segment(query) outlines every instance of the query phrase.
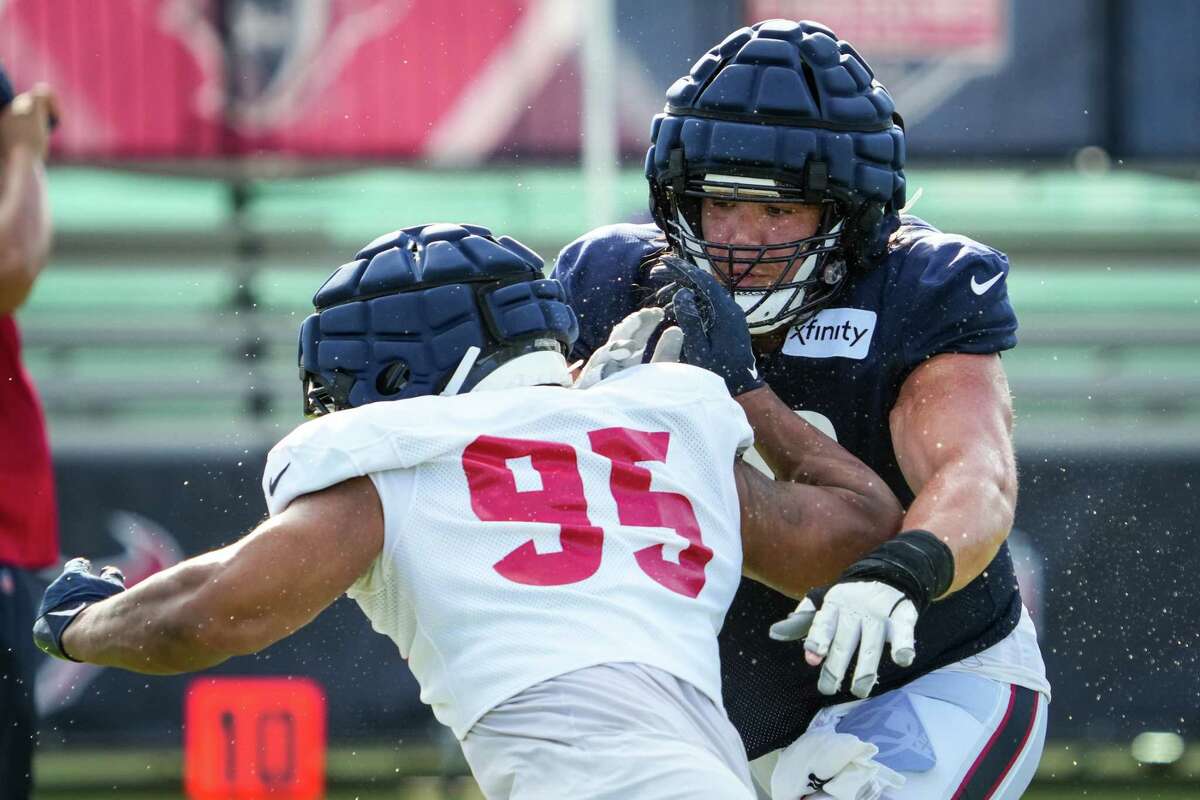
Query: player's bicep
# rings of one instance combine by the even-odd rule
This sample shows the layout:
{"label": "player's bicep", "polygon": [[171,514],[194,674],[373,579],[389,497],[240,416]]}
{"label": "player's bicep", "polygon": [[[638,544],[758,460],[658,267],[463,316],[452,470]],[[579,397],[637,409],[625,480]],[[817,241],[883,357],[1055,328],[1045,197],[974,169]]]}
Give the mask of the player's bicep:
{"label": "player's bicep", "polygon": [[370,479],[362,476],[296,499],[282,512],[269,519],[241,541],[214,554],[224,562],[205,591],[199,610],[228,631],[228,651],[235,653],[255,652],[302,627],[340,596],[366,570],[382,550],[384,538],[383,512],[378,494]]}
{"label": "player's bicep", "polygon": [[1010,391],[998,354],[980,355],[945,353],[929,359],[913,370],[904,381],[889,420],[897,461],[911,489],[918,493],[932,475],[950,463],[979,463],[979,467],[999,472],[1002,479],[1015,472],[1011,446],[1012,408]]}

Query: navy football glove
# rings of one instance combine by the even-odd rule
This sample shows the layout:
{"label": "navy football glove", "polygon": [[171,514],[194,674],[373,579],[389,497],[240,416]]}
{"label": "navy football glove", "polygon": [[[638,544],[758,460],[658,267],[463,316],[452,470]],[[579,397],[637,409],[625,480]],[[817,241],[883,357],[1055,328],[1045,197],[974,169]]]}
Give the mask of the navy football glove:
{"label": "navy football glove", "polygon": [[85,608],[125,590],[124,577],[117,567],[105,566],[98,576],[91,573],[91,564],[86,558],[76,558],[66,563],[63,573],[50,584],[45,591],[33,629],[34,640],[37,646],[49,655],[66,660],[77,661],[62,648],[62,637],[66,629]]}
{"label": "navy football glove", "polygon": [[677,257],[663,256],[655,270],[667,270],[675,276],[675,282],[658,293],[659,301],[665,303],[668,318],[674,320],[683,331],[682,362],[714,372],[724,380],[730,393],[734,397],[763,386],[765,382],[759,376],[744,313],[727,289],[705,271]]}

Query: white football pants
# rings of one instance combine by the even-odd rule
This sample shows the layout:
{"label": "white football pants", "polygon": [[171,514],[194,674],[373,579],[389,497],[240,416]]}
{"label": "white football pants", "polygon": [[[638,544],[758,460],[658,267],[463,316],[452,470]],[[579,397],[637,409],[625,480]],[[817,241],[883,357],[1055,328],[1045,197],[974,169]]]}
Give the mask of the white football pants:
{"label": "white football pants", "polygon": [[484,715],[462,741],[463,752],[487,800],[755,800],[746,754],[738,735],[721,708],[693,686],[655,668],[633,663],[603,664],[566,674],[532,686]]}
{"label": "white football pants", "polygon": [[[884,793],[883,800],[1017,800],[1033,779],[1044,746],[1048,700],[1042,692],[978,675],[941,669],[878,696],[826,708],[815,717],[808,730],[828,730],[851,734],[880,748],[874,759],[905,776],[904,787]],[[768,786],[778,751],[756,760],[752,767],[759,784]],[[820,792],[807,796],[812,800],[827,800],[830,795]]]}

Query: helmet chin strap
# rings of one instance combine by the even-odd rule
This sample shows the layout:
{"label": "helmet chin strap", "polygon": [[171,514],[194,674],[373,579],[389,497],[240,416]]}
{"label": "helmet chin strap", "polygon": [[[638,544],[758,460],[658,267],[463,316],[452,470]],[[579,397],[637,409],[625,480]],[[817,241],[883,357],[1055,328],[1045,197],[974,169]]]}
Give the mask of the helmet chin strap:
{"label": "helmet chin strap", "polygon": [[453,396],[458,394],[470,371],[481,353],[481,349],[476,346],[472,346],[467,349],[445,387],[440,394],[444,396]]}
{"label": "helmet chin strap", "polygon": [[[696,254],[690,252],[685,255],[696,265],[713,276],[717,274],[708,259]],[[690,236],[697,240],[701,238],[694,232],[681,211],[676,210],[675,214],[676,218],[676,223]],[[686,251],[685,246],[681,243],[680,247]]]}
{"label": "helmet chin strap", "polygon": [[524,354],[502,364],[479,381],[470,392],[493,391],[539,385],[554,385],[569,387],[573,382],[565,357],[559,352],[551,350],[542,350]]}

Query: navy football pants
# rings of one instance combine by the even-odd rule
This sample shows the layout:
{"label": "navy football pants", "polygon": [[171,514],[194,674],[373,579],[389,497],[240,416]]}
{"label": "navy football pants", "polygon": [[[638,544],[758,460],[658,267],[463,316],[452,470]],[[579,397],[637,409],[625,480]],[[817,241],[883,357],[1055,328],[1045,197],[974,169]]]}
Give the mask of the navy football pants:
{"label": "navy football pants", "polygon": [[38,652],[32,641],[34,611],[30,588],[32,581],[23,570],[0,564],[0,800],[28,800],[32,784],[32,758],[36,726],[34,698],[34,683]]}

